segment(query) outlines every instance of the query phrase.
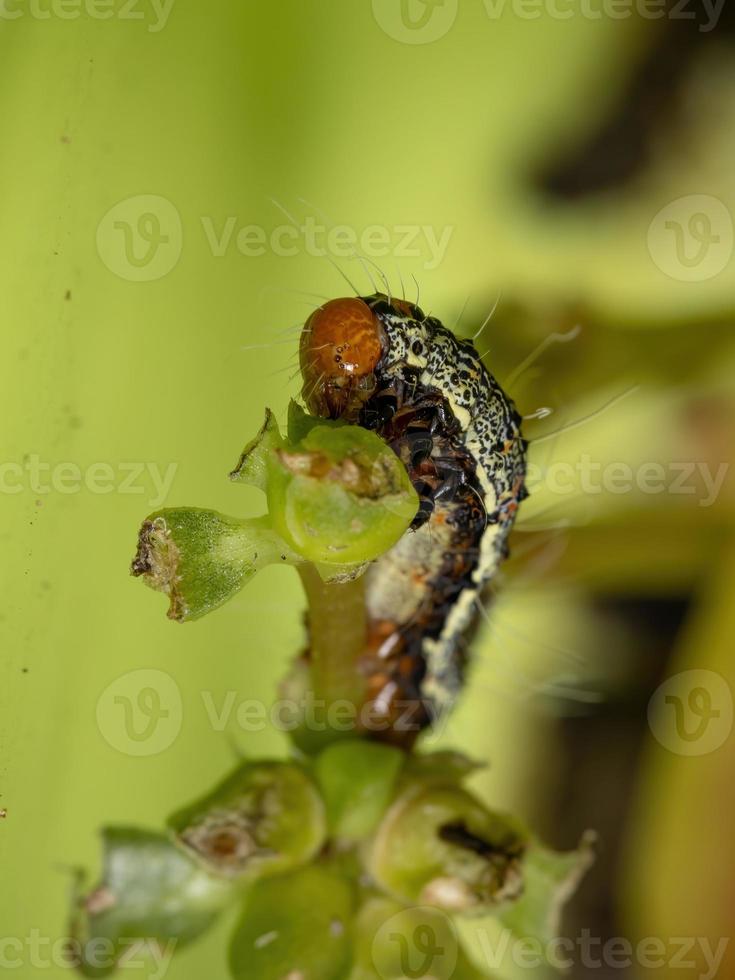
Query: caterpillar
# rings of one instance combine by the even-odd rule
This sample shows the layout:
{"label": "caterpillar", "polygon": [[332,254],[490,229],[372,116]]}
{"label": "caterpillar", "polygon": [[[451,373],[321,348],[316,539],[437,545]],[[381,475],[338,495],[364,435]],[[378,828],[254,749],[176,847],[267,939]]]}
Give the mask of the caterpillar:
{"label": "caterpillar", "polygon": [[[392,549],[369,567],[365,575],[368,630],[364,660],[370,702],[386,739],[397,742],[410,741],[454,702],[464,680],[467,640],[477,621],[481,594],[508,553],[507,540],[520,502],[525,498],[526,444],[521,432],[521,416],[479,356],[472,341],[459,339],[438,320],[408,302],[377,293],[368,296],[332,299],[315,310],[306,322],[300,340],[302,396],[310,413],[321,417],[337,418],[374,430],[391,446],[406,467],[421,504],[409,530]],[[413,706],[411,725],[403,723],[408,705]]]}

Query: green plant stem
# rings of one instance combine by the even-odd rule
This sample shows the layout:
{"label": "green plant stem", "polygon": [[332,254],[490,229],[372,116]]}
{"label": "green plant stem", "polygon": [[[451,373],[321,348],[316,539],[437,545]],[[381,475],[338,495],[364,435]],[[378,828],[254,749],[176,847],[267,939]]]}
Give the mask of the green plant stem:
{"label": "green plant stem", "polygon": [[337,701],[348,701],[359,710],[365,699],[365,680],[360,671],[359,661],[364,651],[367,633],[364,575],[346,583],[326,584],[312,564],[304,564],[298,567],[309,605],[310,646],[312,690],[315,698],[329,705]]}

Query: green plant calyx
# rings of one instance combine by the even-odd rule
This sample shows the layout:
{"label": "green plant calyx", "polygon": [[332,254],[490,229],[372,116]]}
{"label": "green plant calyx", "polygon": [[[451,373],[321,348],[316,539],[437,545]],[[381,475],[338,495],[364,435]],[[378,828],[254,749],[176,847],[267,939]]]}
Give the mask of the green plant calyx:
{"label": "green plant calyx", "polygon": [[265,874],[281,872],[305,863],[314,857],[325,841],[326,825],[324,804],[310,775],[300,766],[288,762],[245,762],[203,798],[175,813],[168,822],[177,843],[209,872],[231,878],[252,878]]}
{"label": "green plant calyx", "polygon": [[519,830],[505,818],[490,811],[470,793],[458,786],[423,785],[417,784],[407,790],[394,802],[373,839],[367,861],[367,865],[376,882],[389,894],[403,901],[431,905],[453,912],[486,911],[518,898],[523,892],[522,860],[526,842]]}
{"label": "green plant calyx", "polygon": [[[291,430],[302,435],[298,442],[277,445],[270,428],[263,437],[272,445],[267,464],[267,487],[268,507],[273,526],[294,551],[310,562],[331,566],[348,566],[341,574],[349,576],[349,566],[362,566],[387,551],[407,529],[416,513],[418,500],[405,468],[393,451],[375,434],[360,427],[324,420],[307,425],[302,418],[297,426],[292,420]],[[251,452],[260,455],[261,447],[254,447]]]}

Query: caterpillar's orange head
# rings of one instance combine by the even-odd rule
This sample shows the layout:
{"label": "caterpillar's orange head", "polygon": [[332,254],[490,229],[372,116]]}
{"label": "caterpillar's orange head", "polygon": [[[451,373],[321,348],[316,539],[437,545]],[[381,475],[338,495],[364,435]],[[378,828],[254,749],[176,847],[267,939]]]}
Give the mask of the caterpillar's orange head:
{"label": "caterpillar's orange head", "polygon": [[300,341],[300,359],[303,382],[302,392],[308,409],[315,415],[334,418],[353,416],[375,387],[374,372],[383,352],[384,333],[378,317],[361,298],[341,298],[329,301],[317,309],[306,322]]}

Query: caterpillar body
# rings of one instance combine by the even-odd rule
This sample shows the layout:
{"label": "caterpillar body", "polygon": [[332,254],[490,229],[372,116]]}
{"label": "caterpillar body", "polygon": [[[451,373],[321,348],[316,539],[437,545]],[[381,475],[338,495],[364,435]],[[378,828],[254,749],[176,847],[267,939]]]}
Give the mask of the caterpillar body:
{"label": "caterpillar body", "polygon": [[[378,293],[369,296],[331,300],[317,309],[307,321],[301,338],[300,353],[304,399],[311,412],[322,417],[341,418],[376,431],[389,443],[405,465],[421,503],[409,532],[366,572],[366,598],[369,628],[364,661],[374,713],[385,720],[386,738],[406,742],[452,703],[463,682],[468,634],[476,623],[481,593],[507,554],[507,541],[519,503],[525,498],[526,443],[521,434],[521,417],[492,374],[486,369],[471,340],[458,340],[438,319],[425,315],[418,306]],[[399,731],[408,705],[414,706],[414,718],[407,731]]]}

